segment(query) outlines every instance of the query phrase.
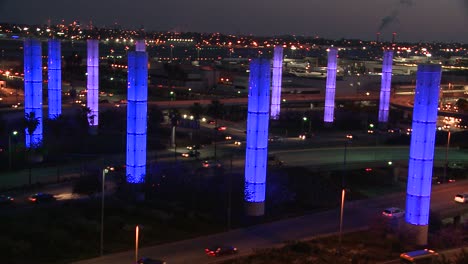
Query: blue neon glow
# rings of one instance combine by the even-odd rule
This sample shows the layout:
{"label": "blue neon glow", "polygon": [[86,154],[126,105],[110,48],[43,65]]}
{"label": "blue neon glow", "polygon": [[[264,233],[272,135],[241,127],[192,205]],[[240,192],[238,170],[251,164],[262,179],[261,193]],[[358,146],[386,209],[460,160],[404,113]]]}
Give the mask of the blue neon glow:
{"label": "blue neon glow", "polygon": [[329,49],[328,54],[327,76],[326,85],[325,105],[324,114],[324,122],[328,123],[332,123],[334,119],[335,97],[336,78],[337,66],[337,62],[338,50],[333,47]]}
{"label": "blue neon glow", "polygon": [[405,220],[409,223],[415,225],[427,225],[429,217],[430,201],[433,165],[434,150],[438,103],[441,75],[441,65],[419,65],[418,68],[414,104],[409,164],[407,189],[406,208]]}
{"label": "blue neon glow", "polygon": [[144,39],[140,40],[136,40],[135,46],[135,50],[138,51],[145,52],[146,50],[146,43]]}
{"label": "blue neon glow", "polygon": [[87,42],[87,106],[90,110],[90,113],[88,115],[88,122],[91,127],[98,127],[98,111],[99,89],[99,44],[98,40],[92,39],[88,39]]}
{"label": "blue neon glow", "polygon": [[247,129],[246,159],[245,164],[245,200],[248,202],[264,202],[265,198],[266,173],[267,165],[268,129],[269,124],[270,80],[270,64],[269,60],[263,59],[253,59],[250,64],[250,74],[249,87],[248,106]]}
{"label": "blue neon glow", "polygon": [[382,70],[381,89],[380,93],[379,114],[378,121],[384,123],[388,122],[389,110],[390,93],[391,85],[392,73],[392,69],[393,51],[389,50],[384,51]]}
{"label": "blue neon glow", "polygon": [[281,94],[282,82],[282,73],[283,51],[283,47],[280,45],[274,47],[273,69],[272,88],[271,108],[271,112],[270,114],[272,119],[277,120],[279,119],[280,113]]}
{"label": "blue neon glow", "polygon": [[146,169],[146,149],[147,127],[147,113],[148,73],[148,56],[146,52],[129,52],[128,57],[128,98],[127,113],[127,138],[126,161],[126,168],[127,182],[132,183],[142,183],[145,181]]}
{"label": "blue neon glow", "polygon": [[49,39],[48,44],[48,107],[49,119],[54,119],[58,117],[61,113],[61,78],[61,45],[60,40],[56,39]]}
{"label": "blue neon glow", "polygon": [[24,39],[24,97],[25,115],[32,115],[40,122],[32,134],[30,135],[27,128],[25,130],[25,143],[27,148],[34,148],[38,147],[42,144],[43,136],[42,100],[42,54],[41,41],[34,39]]}

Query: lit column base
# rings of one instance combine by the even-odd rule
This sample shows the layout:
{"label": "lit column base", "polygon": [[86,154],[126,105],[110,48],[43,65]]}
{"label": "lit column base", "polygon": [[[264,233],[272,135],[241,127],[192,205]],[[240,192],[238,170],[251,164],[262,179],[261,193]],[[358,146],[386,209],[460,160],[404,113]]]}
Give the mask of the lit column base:
{"label": "lit column base", "polygon": [[246,214],[249,216],[263,216],[265,212],[265,206],[264,208],[265,203],[263,202],[246,202],[245,204]]}
{"label": "lit column base", "polygon": [[333,127],[333,122],[324,122],[324,126],[325,128],[329,128]]}
{"label": "lit column base", "polygon": [[88,129],[88,133],[91,135],[97,135],[98,133],[98,126],[89,126]]}
{"label": "lit column base", "polygon": [[413,225],[409,223],[405,222],[406,224],[404,228],[405,228],[405,232],[407,235],[408,242],[420,246],[426,246],[428,243],[428,225]]}

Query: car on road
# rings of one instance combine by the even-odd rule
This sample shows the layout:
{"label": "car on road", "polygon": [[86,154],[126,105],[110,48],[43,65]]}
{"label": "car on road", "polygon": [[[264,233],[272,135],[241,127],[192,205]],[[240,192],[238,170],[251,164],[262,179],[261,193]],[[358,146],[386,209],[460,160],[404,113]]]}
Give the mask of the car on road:
{"label": "car on road", "polygon": [[437,263],[436,260],[438,258],[439,254],[433,250],[428,249],[424,249],[422,250],[417,250],[409,252],[403,253],[400,256],[400,263],[404,264],[419,263],[423,264],[424,263],[426,264]]}
{"label": "car on road", "polygon": [[198,150],[204,147],[202,145],[194,144],[196,145],[192,145],[185,147],[189,150]]}
{"label": "car on road", "polygon": [[190,151],[180,154],[184,157],[198,157],[200,156],[200,152],[199,152],[196,150],[190,150]]}
{"label": "car on road", "polygon": [[0,195],[0,204],[9,204],[13,203],[14,199],[13,197],[5,195]]}
{"label": "car on road", "polygon": [[47,193],[37,193],[32,195],[27,199],[30,201],[34,203],[38,203],[47,202],[55,201],[56,199],[54,195]]}
{"label": "car on road", "polygon": [[224,131],[228,128],[225,126],[218,126],[213,129],[215,129],[219,131]]}
{"label": "car on road", "polygon": [[267,140],[270,142],[283,142],[283,138],[278,136],[274,136],[272,137],[271,137]]}
{"label": "car on road", "polygon": [[147,257],[143,257],[139,259],[136,264],[166,264],[166,262],[162,260],[158,259],[154,259]]}
{"label": "car on road", "polygon": [[299,139],[303,140],[312,138],[314,135],[315,134],[309,133],[304,133],[299,135]]}
{"label": "car on road", "polygon": [[205,253],[210,256],[216,256],[229,255],[238,253],[238,249],[236,247],[230,246],[213,246],[205,249]]}
{"label": "car on road", "polygon": [[387,208],[382,211],[382,215],[385,217],[392,218],[397,218],[404,217],[405,213],[406,212],[402,209],[397,207],[389,207],[391,208]]}
{"label": "car on road", "polygon": [[202,166],[205,168],[209,168],[220,167],[222,166],[220,162],[219,161],[211,160],[206,160],[202,162]]}
{"label": "car on road", "polygon": [[460,203],[468,203],[468,193],[459,193],[461,194],[456,194],[454,198],[454,201]]}

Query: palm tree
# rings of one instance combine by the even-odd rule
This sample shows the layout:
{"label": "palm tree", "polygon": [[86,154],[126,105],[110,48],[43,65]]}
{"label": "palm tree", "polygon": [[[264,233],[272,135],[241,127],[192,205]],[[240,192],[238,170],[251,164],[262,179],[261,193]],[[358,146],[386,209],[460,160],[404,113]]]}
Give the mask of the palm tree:
{"label": "palm tree", "polygon": [[27,128],[27,131],[29,135],[29,142],[30,140],[29,148],[36,148],[39,143],[40,145],[40,142],[34,142],[33,139],[33,134],[35,130],[36,130],[40,123],[40,122],[39,118],[35,116],[35,112],[30,111],[32,112],[28,113],[25,114],[24,123],[23,125],[26,130]]}
{"label": "palm tree", "polygon": [[172,144],[174,147],[174,148],[176,147],[175,132],[176,128],[180,121],[181,117],[180,113],[177,108],[176,110],[175,108],[170,110],[169,115],[170,120],[172,128],[172,135],[173,133],[172,140]]}
{"label": "palm tree", "polygon": [[[199,122],[203,113],[204,113],[204,109],[202,105],[199,103],[194,103],[189,109],[190,114],[193,115],[194,119],[196,123],[195,127],[197,132],[197,140],[198,140]],[[194,128],[193,125],[192,128]],[[197,143],[199,143],[198,141]]]}
{"label": "palm tree", "polygon": [[211,116],[215,119],[215,127],[214,146],[214,156],[215,160],[217,156],[217,147],[216,143],[217,137],[218,125],[217,120],[224,117],[225,108],[223,104],[218,100],[212,100],[211,104],[209,106],[208,104],[207,114]]}

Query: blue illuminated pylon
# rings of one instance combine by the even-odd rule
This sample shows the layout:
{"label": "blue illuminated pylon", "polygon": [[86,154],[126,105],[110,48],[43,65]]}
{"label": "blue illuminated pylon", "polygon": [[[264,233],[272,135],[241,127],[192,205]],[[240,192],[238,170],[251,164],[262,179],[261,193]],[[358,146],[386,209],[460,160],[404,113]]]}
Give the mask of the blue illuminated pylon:
{"label": "blue illuminated pylon", "polygon": [[283,51],[283,47],[280,45],[274,47],[273,67],[272,90],[271,106],[270,113],[271,119],[278,120],[280,115],[281,92],[282,82],[282,73]]}
{"label": "blue illuminated pylon", "polygon": [[329,49],[328,54],[327,76],[326,85],[325,105],[324,114],[324,122],[329,124],[333,123],[334,119],[335,97],[336,80],[337,66],[337,62],[338,50],[333,47]]}
{"label": "blue illuminated pylon", "polygon": [[60,40],[56,39],[49,39],[48,44],[48,105],[49,119],[54,119],[61,115],[61,90],[62,86],[61,81],[61,45]]}
{"label": "blue illuminated pylon", "polygon": [[146,43],[144,39],[140,39],[142,40],[136,40],[135,46],[135,50],[138,51],[145,52],[146,50]]}
{"label": "blue illuminated pylon", "polygon": [[253,59],[250,64],[250,73],[248,103],[247,134],[245,170],[245,200],[247,203],[247,214],[253,216],[259,216],[264,214],[265,189],[266,183],[267,155],[269,118],[270,88],[270,64],[269,60],[263,59]]}
{"label": "blue illuminated pylon", "polygon": [[94,39],[88,39],[87,42],[87,106],[90,111],[88,114],[88,121],[90,128],[90,133],[97,133],[98,121],[99,121],[98,116],[99,84],[99,41]]}
{"label": "blue illuminated pylon", "polygon": [[427,231],[429,219],[431,188],[433,167],[434,149],[439,95],[441,75],[441,65],[426,64],[418,66],[414,104],[409,162],[408,175],[405,219],[416,232],[416,243],[420,245],[427,245]]}
{"label": "blue illuminated pylon", "polygon": [[389,50],[384,51],[382,68],[381,91],[380,91],[379,114],[378,118],[379,122],[384,123],[388,122],[389,110],[390,94],[392,74],[392,69],[393,51]]}
{"label": "blue illuminated pylon", "polygon": [[30,125],[37,123],[36,127],[33,132],[26,128],[25,131],[25,143],[27,148],[37,148],[42,144],[43,136],[42,99],[42,52],[41,43],[39,40],[31,39],[24,39],[24,104],[25,118]]}
{"label": "blue illuminated pylon", "polygon": [[147,107],[148,79],[148,57],[146,52],[140,52],[136,51],[128,53],[128,93],[127,116],[127,137],[126,160],[126,174],[128,183],[142,183],[145,181],[146,169],[146,149],[147,127]]}

